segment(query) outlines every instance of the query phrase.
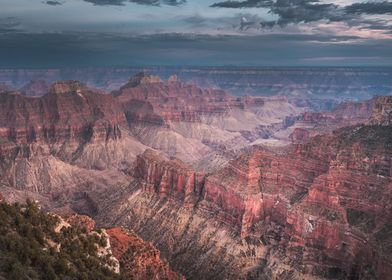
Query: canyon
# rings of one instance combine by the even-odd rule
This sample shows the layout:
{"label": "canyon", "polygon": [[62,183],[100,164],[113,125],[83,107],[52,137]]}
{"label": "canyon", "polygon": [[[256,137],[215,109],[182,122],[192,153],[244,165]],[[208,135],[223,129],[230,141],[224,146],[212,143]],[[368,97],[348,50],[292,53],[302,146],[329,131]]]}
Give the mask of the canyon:
{"label": "canyon", "polygon": [[[0,69],[0,81],[13,88],[18,89],[34,81],[44,81],[51,83],[60,80],[79,80],[91,87],[95,87],[107,91],[116,90],[129,81],[129,77],[141,72],[147,72],[167,79],[175,72],[181,81],[194,84],[204,88],[221,88],[236,96],[251,95],[271,96],[275,95],[296,96],[302,96],[303,101],[310,102],[316,107],[321,105],[317,103],[317,99],[333,99],[336,106],[336,101],[349,100],[359,101],[371,98],[375,95],[386,95],[390,93],[392,88],[391,78],[392,74],[391,68],[353,67],[237,67],[233,66],[217,67],[155,67],[80,68],[48,69]],[[331,104],[321,104],[330,108]]]}
{"label": "canyon", "polygon": [[[161,279],[182,279],[181,274],[191,279],[390,279],[392,272],[391,254],[392,186],[392,96],[372,96],[390,89],[375,87],[375,80],[362,78],[363,93],[356,94],[357,101],[345,101],[353,98],[356,88],[345,91],[346,95],[325,97],[326,92],[348,88],[343,82],[336,82],[338,74],[332,74],[320,82],[325,71],[318,75],[319,89],[309,85],[310,94],[301,86],[297,95],[292,87],[289,93],[271,88],[250,69],[248,75],[254,75],[260,84],[249,91],[252,95],[233,95],[217,86],[242,92],[249,76],[244,75],[242,83],[224,84],[235,72],[223,75],[221,69],[200,70],[192,79],[186,76],[187,68],[174,75],[161,75],[168,80],[142,73],[133,76],[109,93],[77,81],[57,81],[49,86],[43,81],[33,82],[19,91],[5,86],[0,92],[0,193],[10,202],[22,201],[27,197],[37,200],[47,211],[84,214],[93,218],[99,227],[109,228],[110,241],[117,245],[114,254],[127,268],[139,263],[143,270],[143,257],[156,259],[152,273]],[[27,77],[36,77],[37,71],[18,73],[10,71],[7,75],[14,77],[13,87]],[[128,247],[149,249],[139,260],[129,260]],[[343,88],[321,91],[322,85],[330,78]],[[347,77],[368,77],[373,75],[371,70],[358,73],[345,72]],[[206,74],[217,80],[213,86],[201,80]],[[129,271],[129,277],[148,277],[145,272]],[[39,75],[58,77],[59,73],[47,71]],[[268,88],[272,89],[258,95],[254,88]],[[175,272],[170,270],[161,257],[168,261]],[[387,71],[376,80],[390,77]],[[295,74],[287,70],[295,82]],[[268,75],[278,75],[272,69]]]}

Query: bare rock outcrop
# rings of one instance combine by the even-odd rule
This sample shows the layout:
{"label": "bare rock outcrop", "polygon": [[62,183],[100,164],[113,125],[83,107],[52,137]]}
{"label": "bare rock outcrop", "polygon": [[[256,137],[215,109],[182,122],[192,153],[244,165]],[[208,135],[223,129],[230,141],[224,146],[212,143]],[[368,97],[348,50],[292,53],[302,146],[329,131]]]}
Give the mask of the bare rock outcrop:
{"label": "bare rock outcrop", "polygon": [[48,83],[44,80],[33,80],[35,81],[31,81],[24,86],[19,90],[24,96],[33,97],[38,97],[42,96],[46,94],[50,91],[50,84]]}
{"label": "bare rock outcrop", "polygon": [[[392,148],[390,140],[391,127],[365,126],[361,125],[341,129],[330,135],[317,136],[307,143],[294,145],[286,153],[280,154],[259,148],[255,148],[231,162],[224,168],[212,174],[206,174],[204,180],[197,180],[200,184],[193,184],[195,192],[188,192],[194,203],[184,207],[184,199],[191,172],[184,164],[173,161],[166,161],[155,154],[148,152],[138,158],[135,168],[134,179],[128,188],[113,196],[108,205],[103,203],[97,219],[100,223],[113,216],[123,225],[133,229],[144,238],[154,243],[177,269],[191,279],[210,277],[217,279],[233,278],[238,279],[257,279],[267,277],[278,279],[301,279],[307,277],[313,279],[367,279],[371,277],[388,280],[392,267],[390,260],[390,221],[392,217],[391,198],[391,157]],[[109,210],[113,202],[122,206],[117,209]],[[195,260],[189,263],[189,257]]]}
{"label": "bare rock outcrop", "polygon": [[377,97],[376,100],[375,105],[375,109],[371,117],[370,123],[372,124],[381,125],[385,126],[392,125],[392,97],[390,96],[383,96],[381,97]]}
{"label": "bare rock outcrop", "polygon": [[133,233],[117,227],[105,231],[108,235],[114,257],[119,260],[122,274],[126,277],[130,279],[142,280],[147,279],[178,280],[186,280],[183,276],[171,270],[170,266],[161,258],[160,253],[153,245],[144,241]]}

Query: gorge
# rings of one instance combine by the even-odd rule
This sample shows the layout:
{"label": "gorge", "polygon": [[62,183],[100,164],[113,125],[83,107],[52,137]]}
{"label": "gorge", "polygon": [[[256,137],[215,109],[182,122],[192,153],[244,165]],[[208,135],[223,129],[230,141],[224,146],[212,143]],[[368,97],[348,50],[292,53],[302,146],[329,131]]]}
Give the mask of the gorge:
{"label": "gorge", "polygon": [[[6,88],[0,92],[0,192],[8,202],[24,201],[28,197],[38,201],[44,210],[66,215],[77,213],[92,217],[99,227],[107,228],[119,249],[115,253],[128,267],[125,240],[136,242],[136,248],[146,241],[151,242],[152,258],[160,253],[177,274],[158,261],[156,275],[190,279],[390,279],[392,272],[391,254],[392,250],[392,164],[392,96],[363,95],[356,101],[314,94],[313,99],[306,92],[299,94],[233,95],[224,90],[186,82],[174,75],[165,80],[141,72],[110,93],[90,87],[78,81],[58,81],[49,86],[42,82],[19,91]],[[136,236],[127,237],[125,229],[132,230]],[[25,92],[40,92],[37,97]]]}

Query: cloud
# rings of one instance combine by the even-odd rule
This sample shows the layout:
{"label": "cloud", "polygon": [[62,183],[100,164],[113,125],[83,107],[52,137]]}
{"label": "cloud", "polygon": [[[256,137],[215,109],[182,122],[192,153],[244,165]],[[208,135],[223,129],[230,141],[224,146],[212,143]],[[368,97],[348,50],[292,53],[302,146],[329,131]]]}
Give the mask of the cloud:
{"label": "cloud", "polygon": [[20,24],[19,20],[14,17],[8,17],[4,18],[0,18],[0,34],[3,33],[7,33],[16,32],[20,30],[18,28]]}
{"label": "cloud", "polygon": [[62,5],[63,3],[59,1],[55,1],[51,0],[52,1],[45,1],[44,3],[48,5],[55,6]]}
{"label": "cloud", "polygon": [[355,3],[346,7],[345,8],[346,13],[349,14],[367,14],[372,15],[376,14],[380,15],[385,14],[392,14],[392,2],[385,1],[383,2],[371,2],[359,3]]}
{"label": "cloud", "polygon": [[270,0],[248,0],[244,1],[228,1],[218,2],[211,5],[210,7],[230,8],[246,8],[263,7],[268,8],[272,6],[273,2]]}
{"label": "cloud", "polygon": [[318,0],[276,0],[275,2],[267,0],[250,0],[246,1],[227,1],[215,3],[210,7],[233,8],[239,8],[260,7],[269,9],[269,12],[278,16],[278,19],[274,21],[263,21],[260,23],[262,27],[271,27],[275,25],[284,26],[291,23],[310,22],[322,20],[339,21],[344,19],[344,13],[340,10],[338,6],[330,3],[319,3]]}
{"label": "cloud", "polygon": [[86,2],[93,3],[91,4],[102,6],[110,5],[117,6],[121,6],[126,4],[124,3],[130,2],[142,5],[155,6],[159,6],[163,4],[166,5],[175,6],[179,6],[187,2],[185,1],[187,0],[83,0]]}
{"label": "cloud", "polygon": [[277,20],[265,20],[260,22],[260,26],[264,28],[271,28],[277,25],[283,27],[292,24],[316,22],[322,21],[331,22],[345,22],[350,26],[354,21],[360,27],[365,25],[369,28],[381,28],[389,29],[387,23],[383,27],[379,24],[369,24],[369,20],[360,16],[363,15],[392,15],[392,2],[387,1],[381,2],[372,2],[354,3],[343,7],[330,2],[315,0],[278,0],[274,1],[264,0],[249,0],[245,1],[223,1],[212,4],[211,7],[228,8],[265,8],[269,10],[269,13],[277,16]]}
{"label": "cloud", "polygon": [[261,17],[255,14],[247,13],[238,13],[231,16],[213,17],[204,17],[199,14],[196,14],[192,16],[180,19],[185,23],[189,25],[193,30],[201,30],[205,32],[207,30],[219,30],[221,33],[223,29],[225,32],[230,34],[235,33],[240,33],[237,31],[244,31],[251,30],[260,29],[260,21],[262,21]]}
{"label": "cloud", "polygon": [[323,20],[338,21],[345,19],[344,15],[342,14],[337,6],[333,4],[320,4],[314,0],[278,0],[271,8],[271,12],[279,16],[279,18],[275,23],[282,26],[292,23],[296,23],[305,22],[305,23]]}
{"label": "cloud", "polygon": [[[274,65],[278,66],[287,65],[358,65],[392,65],[391,40],[361,40],[355,36],[288,34],[271,34],[252,36],[222,36],[174,33],[150,35],[129,35],[113,33],[40,33],[35,34],[21,33],[0,34],[0,67],[27,68],[76,67],[150,65],[256,65],[263,66]],[[347,59],[327,61],[318,61],[318,57],[346,57]],[[368,59],[369,53],[373,53],[376,48],[377,56],[383,59],[373,61]]]}
{"label": "cloud", "polygon": [[195,28],[196,27],[201,27],[206,26],[207,22],[208,22],[206,18],[201,16],[202,15],[197,14],[196,15],[184,18],[183,21],[184,22],[190,25]]}

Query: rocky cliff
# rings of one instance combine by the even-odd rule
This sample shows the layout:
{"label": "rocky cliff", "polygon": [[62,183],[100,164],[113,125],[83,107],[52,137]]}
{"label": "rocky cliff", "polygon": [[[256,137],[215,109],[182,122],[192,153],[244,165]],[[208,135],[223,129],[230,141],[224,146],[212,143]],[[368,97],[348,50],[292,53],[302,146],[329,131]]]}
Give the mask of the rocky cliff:
{"label": "rocky cliff", "polygon": [[309,140],[309,137],[321,134],[331,133],[333,131],[342,127],[348,126],[368,123],[369,119],[373,113],[377,97],[369,100],[358,102],[343,102],[331,111],[313,112],[309,111],[302,114],[298,117],[294,119],[293,124],[288,129],[288,131],[292,131],[289,137],[293,142],[305,142]]}
{"label": "rocky cliff", "polygon": [[23,95],[31,97],[38,97],[42,96],[46,94],[50,91],[50,84],[48,83],[44,80],[33,80],[35,81],[31,81],[24,86],[19,90]]}
{"label": "rocky cliff", "polygon": [[[303,113],[308,107],[299,107],[283,96],[265,97],[234,97],[222,90],[206,89],[180,82],[175,78],[165,81],[143,74],[133,78],[115,94],[103,95],[75,81],[54,83],[47,94],[41,97],[27,97],[13,91],[0,94],[0,177],[1,191],[9,201],[19,201],[27,196],[37,198],[49,209],[73,211],[94,216],[100,225],[110,228],[121,226],[131,229],[158,248],[173,267],[191,279],[368,279],[372,277],[385,280],[391,273],[390,253],[391,187],[391,154],[390,97],[382,97],[363,103],[344,103],[331,112]],[[124,231],[117,229],[113,232],[119,245],[118,255],[128,260],[131,254],[127,248],[134,237],[122,241]],[[134,260],[142,269],[149,270],[150,261],[159,255],[155,251]],[[163,262],[157,261],[158,267],[153,269],[158,275],[168,274],[169,279],[179,279],[169,272]],[[290,146],[290,138],[296,143]]]}
{"label": "rocky cliff", "polygon": [[[58,69],[1,69],[0,74],[0,81],[4,81],[15,88],[20,88],[32,80],[45,80],[50,83],[59,80],[80,80],[89,85],[109,91],[116,90],[128,81],[129,77],[142,71],[146,71],[166,79],[175,72],[180,80],[187,83],[192,83],[204,88],[214,87],[223,89],[237,96],[247,95],[260,95],[265,96],[280,95],[293,96],[296,101],[309,103],[315,109],[324,110],[336,105],[336,101],[351,100],[362,100],[369,99],[376,95],[386,95],[391,93],[392,86],[391,82],[392,72],[389,68],[331,67],[314,68],[306,67],[281,67],[277,68],[259,67],[146,67],[142,68],[134,67],[122,68]],[[331,101],[325,103],[325,98]]]}
{"label": "rocky cliff", "polygon": [[17,93],[10,93],[2,94],[0,102],[1,110],[0,122],[1,130],[1,137],[17,143],[31,143],[37,141],[60,141],[65,139],[74,140],[77,138],[88,140],[93,137],[103,137],[101,138],[119,137],[119,126],[125,123],[125,117],[123,113],[112,96],[99,94],[92,91],[78,82],[72,81],[67,82],[58,82],[53,85],[49,93],[40,98],[33,98],[25,97]]}
{"label": "rocky cliff", "polygon": [[375,106],[375,110],[374,110],[369,123],[373,124],[386,126],[390,126],[392,123],[392,100],[390,97],[384,96],[385,97],[380,97],[376,98]]}
{"label": "rocky cliff", "polygon": [[[201,166],[200,161],[207,157],[212,157],[218,152],[222,156],[220,162],[228,161],[224,157],[224,153],[232,154],[258,140],[262,144],[268,145],[269,141],[262,141],[266,139],[274,138],[274,133],[289,126],[287,120],[298,116],[308,108],[295,106],[285,97],[281,96],[271,97],[255,97],[249,96],[235,97],[222,90],[214,89],[204,89],[192,84],[180,83],[177,78],[172,77],[166,82],[145,74],[139,74],[138,76],[131,78],[129,82],[113,94],[122,105],[132,134],[145,145],[164,152],[170,156],[179,158],[196,166]],[[288,137],[275,139],[274,145],[287,145],[289,141]],[[216,164],[211,164],[212,169],[217,168]]]}
{"label": "rocky cliff", "polygon": [[145,279],[176,280],[185,280],[185,278],[179,274],[171,270],[168,264],[161,259],[159,251],[151,244],[147,243],[134,234],[121,228],[113,228],[106,231],[108,235],[114,257],[119,260],[122,274],[128,279],[144,280]]}
{"label": "rocky cliff", "polygon": [[113,96],[98,93],[76,81],[54,82],[48,94],[38,98],[27,97],[15,92],[3,93],[0,97],[0,154],[1,158],[0,167],[1,181],[3,185],[26,191],[31,191],[48,194],[65,189],[74,189],[79,192],[86,188],[90,188],[91,184],[102,187],[119,184],[126,177],[121,171],[128,169],[138,153],[144,152],[145,147],[130,135],[127,129],[126,117],[120,105]]}
{"label": "rocky cliff", "polygon": [[[294,145],[282,154],[256,147],[231,162],[224,168],[212,174],[195,173],[178,161],[168,161],[156,154],[148,152],[138,158],[135,164],[133,179],[127,188],[123,188],[100,206],[98,221],[105,224],[110,216],[123,225],[132,228],[144,238],[154,243],[177,269],[183,272],[190,279],[353,279],[389,279],[392,267],[390,260],[390,236],[392,212],[391,203],[392,171],[392,131],[390,126],[379,126],[383,121],[370,125],[360,125],[342,128],[330,134],[313,137],[308,143]],[[110,208],[112,204],[122,205],[115,209]]]}

